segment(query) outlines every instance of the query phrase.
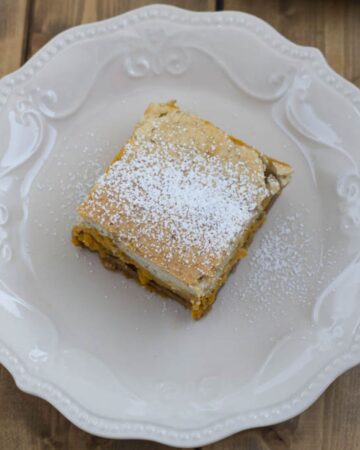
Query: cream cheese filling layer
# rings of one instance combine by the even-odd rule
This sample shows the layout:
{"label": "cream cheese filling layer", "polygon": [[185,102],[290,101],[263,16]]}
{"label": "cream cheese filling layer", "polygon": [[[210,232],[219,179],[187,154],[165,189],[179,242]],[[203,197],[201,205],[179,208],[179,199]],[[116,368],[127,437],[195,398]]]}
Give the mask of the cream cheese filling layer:
{"label": "cream cheese filling layer", "polygon": [[[169,286],[174,292],[180,295],[186,294],[186,297],[203,297],[208,295],[215,289],[229,264],[236,256],[239,251],[246,242],[244,242],[244,231],[239,235],[229,249],[228,254],[224,257],[215,274],[212,278],[205,277],[199,281],[196,285],[190,285],[178,278],[148,259],[145,258],[127,247],[128,246],[97,224],[89,220],[84,220],[80,218],[78,222],[78,226],[90,229],[95,229],[100,235],[108,237],[116,246],[116,247],[139,267],[144,269],[156,279],[160,280],[165,286]],[[244,228],[247,229],[253,226],[262,213],[258,210],[248,222]]]}

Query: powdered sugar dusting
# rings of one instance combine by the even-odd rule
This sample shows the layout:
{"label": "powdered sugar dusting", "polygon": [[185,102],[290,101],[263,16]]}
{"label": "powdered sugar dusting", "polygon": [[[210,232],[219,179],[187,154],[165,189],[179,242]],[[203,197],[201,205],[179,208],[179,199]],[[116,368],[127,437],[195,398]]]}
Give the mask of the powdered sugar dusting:
{"label": "powdered sugar dusting", "polygon": [[[265,185],[263,164],[258,156],[251,155],[255,161],[255,169],[248,164],[241,154],[241,149],[216,129],[216,135],[202,134],[197,140],[188,137],[196,134],[197,128],[191,129],[193,120],[181,121],[181,125],[169,127],[169,118],[159,117],[146,123],[146,127],[140,127],[131,141],[126,145],[124,154],[99,181],[87,202],[86,215],[98,221],[100,225],[122,240],[138,247],[146,257],[160,255],[168,261],[180,260],[185,264],[198,263],[201,256],[209,256],[202,268],[203,272],[223,256],[237,237],[254,217],[254,213],[260,203],[269,194]],[[222,153],[215,151],[221,147]]]}
{"label": "powdered sugar dusting", "polygon": [[[285,218],[281,223],[277,223],[271,233],[264,234],[259,246],[254,251],[249,260],[251,272],[250,288],[255,289],[263,298],[271,294],[274,289],[278,292],[286,292],[287,297],[296,297],[298,302],[308,302],[308,288],[313,277],[316,262],[310,260],[312,238],[307,231],[304,230],[304,225],[300,218],[299,212]],[[277,281],[275,286],[274,279]]]}
{"label": "powdered sugar dusting", "polygon": [[[121,159],[100,183],[111,194],[110,201],[122,205],[122,211],[111,215],[110,222],[121,225],[124,214],[145,227],[140,232],[156,236],[162,240],[163,225],[170,229],[173,238],[178,244],[181,240],[187,246],[202,246],[206,252],[226,248],[252,216],[252,212],[256,207],[256,189],[248,184],[247,167],[240,168],[244,172],[238,181],[231,171],[231,167],[227,167],[227,176],[221,175],[222,165],[220,160],[197,154],[191,159],[173,160],[154,153],[149,155],[145,152],[129,162]],[[206,177],[201,168],[207,166]],[[100,188],[100,195],[104,194]]]}
{"label": "powdered sugar dusting", "polygon": [[[231,299],[226,296],[219,301],[235,312],[244,316],[248,321],[271,320],[275,327],[279,319],[288,314],[291,309],[298,311],[307,311],[315,298],[314,287],[319,279],[319,270],[321,266],[322,256],[321,243],[317,237],[320,232],[316,230],[306,228],[303,213],[297,211],[285,216],[279,216],[273,217],[272,223],[264,227],[256,238],[248,258],[239,264],[234,275],[224,290],[229,292]],[[318,260],[314,255],[318,254]]]}

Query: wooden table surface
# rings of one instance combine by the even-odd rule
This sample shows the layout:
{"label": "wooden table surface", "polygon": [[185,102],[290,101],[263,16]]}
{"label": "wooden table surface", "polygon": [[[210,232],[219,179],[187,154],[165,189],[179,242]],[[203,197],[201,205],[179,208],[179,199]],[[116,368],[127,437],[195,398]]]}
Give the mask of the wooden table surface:
{"label": "wooden table surface", "polygon": [[[325,54],[330,65],[349,80],[360,87],[360,0],[223,0],[174,0],[171,4],[197,10],[217,10],[221,9],[240,10],[252,13],[266,20],[288,38],[300,44],[319,47]],[[298,417],[279,425],[242,432],[218,443],[204,447],[205,450],[360,450],[360,366],[341,376],[312,407]],[[104,19],[136,7],[151,3],[145,0],[0,0],[0,76],[15,70],[51,38],[61,31],[78,24]],[[90,449],[157,450],[170,448],[163,445],[142,441],[118,441],[94,437],[80,430],[66,419],[45,401],[23,393],[18,390],[8,372],[0,365],[0,450],[47,449]]]}

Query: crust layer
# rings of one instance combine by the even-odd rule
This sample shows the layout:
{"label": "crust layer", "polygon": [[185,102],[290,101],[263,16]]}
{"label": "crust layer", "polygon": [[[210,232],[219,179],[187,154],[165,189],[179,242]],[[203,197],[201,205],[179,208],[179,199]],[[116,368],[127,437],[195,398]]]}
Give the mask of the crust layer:
{"label": "crust layer", "polygon": [[256,230],[265,221],[266,211],[290,180],[292,168],[287,164],[264,155],[254,148],[221,130],[209,122],[189,113],[181,111],[174,101],[162,104],[150,104],[126,145],[118,153],[104,175],[100,178],[79,208],[79,222],[73,229],[72,237],[73,243],[98,252],[105,266],[111,269],[120,269],[137,278],[141,284],[172,295],[191,308],[193,318],[197,319],[203,316],[215,300],[218,291],[239,259],[243,258]]}

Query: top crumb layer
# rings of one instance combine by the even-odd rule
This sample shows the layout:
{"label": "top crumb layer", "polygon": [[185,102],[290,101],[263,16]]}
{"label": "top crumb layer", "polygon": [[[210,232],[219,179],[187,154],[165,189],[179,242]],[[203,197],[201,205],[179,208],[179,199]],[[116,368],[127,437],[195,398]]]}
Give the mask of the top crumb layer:
{"label": "top crumb layer", "polygon": [[150,105],[128,142],[108,170],[100,179],[79,209],[81,217],[111,236],[114,241],[121,241],[134,251],[189,284],[194,285],[203,277],[212,277],[222,263],[231,246],[255,216],[257,208],[269,194],[265,182],[265,164],[257,151],[247,146],[236,143],[220,129],[194,115],[179,110],[174,103]]}

